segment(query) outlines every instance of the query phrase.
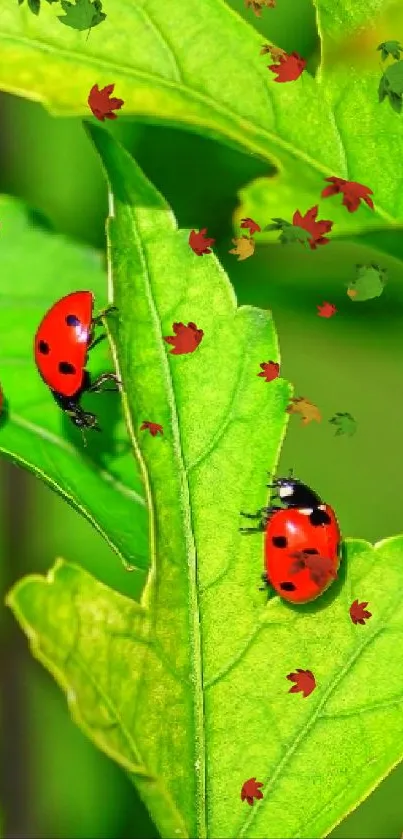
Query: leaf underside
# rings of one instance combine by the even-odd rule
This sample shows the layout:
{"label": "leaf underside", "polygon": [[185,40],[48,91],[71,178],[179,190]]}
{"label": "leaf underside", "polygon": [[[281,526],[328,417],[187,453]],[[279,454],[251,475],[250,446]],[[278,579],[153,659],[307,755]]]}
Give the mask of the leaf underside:
{"label": "leaf underside", "polygon": [[[133,593],[143,588],[148,561],[147,515],[141,479],[125,428],[118,394],[97,394],[83,399],[83,406],[99,415],[102,431],[95,440],[88,432],[86,449],[79,431],[59,409],[35,367],[33,342],[37,327],[48,308],[60,297],[75,290],[86,289],[93,291],[98,309],[105,305],[106,274],[102,268],[100,255],[44,228],[22,203],[8,196],[0,196],[2,274],[0,298],[0,366],[1,386],[7,402],[7,410],[0,420],[0,452],[9,459],[33,472],[64,498],[97,528],[123,560],[138,568],[133,575]],[[114,368],[106,341],[93,351],[89,366],[93,375]]]}

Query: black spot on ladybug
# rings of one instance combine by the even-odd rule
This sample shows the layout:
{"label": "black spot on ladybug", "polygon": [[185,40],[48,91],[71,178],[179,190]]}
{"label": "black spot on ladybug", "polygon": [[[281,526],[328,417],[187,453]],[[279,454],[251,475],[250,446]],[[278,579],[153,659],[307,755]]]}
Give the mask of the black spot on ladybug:
{"label": "black spot on ladybug", "polygon": [[65,319],[68,326],[72,326],[76,327],[80,325],[80,320],[74,315],[70,314],[68,315],[67,315]]}
{"label": "black spot on ladybug", "polygon": [[39,352],[42,354],[46,355],[50,352],[50,348],[46,341],[40,340],[38,346]]}
{"label": "black spot on ladybug", "polygon": [[275,547],[282,548],[286,548],[287,546],[287,538],[283,536],[278,536],[276,537],[272,537],[272,542]]}
{"label": "black spot on ladybug", "polygon": [[317,549],[311,548],[306,548],[308,549],[304,549],[303,552],[305,554],[319,554],[319,552]]}
{"label": "black spot on ladybug", "polygon": [[73,374],[76,372],[75,367],[71,363],[66,361],[63,361],[59,363],[58,368],[60,373],[67,374]]}
{"label": "black spot on ladybug", "polygon": [[282,582],[279,587],[280,587],[281,590],[286,591],[295,591],[296,587],[292,582]]}
{"label": "black spot on ladybug", "polygon": [[313,526],[318,526],[331,523],[330,517],[327,512],[318,508],[315,508],[310,515],[309,518],[310,521]]}

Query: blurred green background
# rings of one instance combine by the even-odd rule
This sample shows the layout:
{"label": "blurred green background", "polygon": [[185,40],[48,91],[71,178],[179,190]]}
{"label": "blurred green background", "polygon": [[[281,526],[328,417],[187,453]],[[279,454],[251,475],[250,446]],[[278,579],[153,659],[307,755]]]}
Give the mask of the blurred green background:
{"label": "blurred green background", "polygon": [[[394,259],[376,253],[377,236],[357,242],[339,241],[312,253],[298,246],[259,248],[253,259],[239,263],[228,253],[232,239],[231,220],[237,201],[237,191],[253,178],[269,173],[267,167],[256,159],[176,129],[135,124],[122,113],[112,128],[171,204],[181,226],[207,229],[216,239],[216,249],[236,289],[239,302],[272,309],[280,339],[283,375],[294,383],[296,395],[302,395],[319,405],[324,421],[302,428],[299,417],[292,417],[281,459],[282,470],[292,466],[299,477],[311,484],[336,508],[344,535],[377,540],[403,531],[400,464],[402,460],[401,409],[403,298],[403,245],[400,235],[393,236]],[[2,788],[0,802],[6,836],[78,839],[157,837],[157,832],[124,773],[89,743],[69,718],[64,698],[49,675],[30,656],[26,641],[10,614],[1,609],[3,695],[2,699],[1,750]],[[0,94],[0,190],[22,198],[48,217],[55,229],[98,248],[104,248],[104,222],[107,211],[106,189],[98,162],[78,119],[52,119],[39,104]],[[123,572],[116,557],[89,524],[36,479],[0,461],[2,591],[26,573],[46,571],[57,555],[84,566],[96,575],[98,567],[113,585]],[[269,39],[289,51],[296,50],[309,59],[309,68],[316,67],[319,51],[313,8],[308,0],[282,0],[259,19],[244,10],[242,0],[234,0],[232,6],[262,31],[262,43]],[[402,765],[331,835],[336,838],[397,839],[403,831]],[[345,294],[345,284],[353,277],[355,262],[377,261],[389,270],[389,283],[381,299],[354,305]],[[350,411],[358,422],[357,436],[336,438],[328,420],[337,411]],[[326,300],[335,303],[339,313],[329,321],[318,317],[316,306]]]}

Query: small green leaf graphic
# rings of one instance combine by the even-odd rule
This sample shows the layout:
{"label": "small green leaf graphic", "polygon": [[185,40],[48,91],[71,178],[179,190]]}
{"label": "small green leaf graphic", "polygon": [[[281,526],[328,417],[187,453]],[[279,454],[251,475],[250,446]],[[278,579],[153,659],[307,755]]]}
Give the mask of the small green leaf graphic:
{"label": "small green leaf graphic", "polygon": [[382,43],[377,47],[377,51],[381,51],[381,57],[384,62],[391,55],[395,60],[399,60],[402,52],[403,52],[403,48],[397,40],[391,40]]}
{"label": "small green leaf graphic", "polygon": [[[178,581],[189,573],[187,566],[170,567],[169,581],[160,602],[153,622],[154,597],[141,606],[106,588],[82,570],[59,560],[47,578],[31,575],[16,585],[7,600],[30,640],[33,654],[50,670],[67,695],[74,719],[95,743],[130,772],[163,837],[255,837],[316,839],[327,835],[342,818],[363,800],[403,757],[402,673],[403,669],[403,606],[400,592],[403,582],[403,536],[397,536],[373,546],[361,540],[346,540],[345,578],[336,599],[327,594],[324,609],[289,609],[276,597],[266,607],[256,600],[254,571],[235,555],[220,577],[213,577],[200,599],[201,649],[188,643],[200,633],[193,607],[185,620]],[[313,671],[317,689],[306,699],[288,694],[290,684],[285,677],[299,667]],[[263,783],[263,799],[250,807],[240,801],[241,786],[251,776]],[[365,627],[352,624],[349,609],[353,601],[370,601],[372,618]],[[202,653],[204,697],[193,669]],[[206,770],[207,806],[203,793],[203,777]],[[244,632],[254,611],[254,625]]]}
{"label": "small green leaf graphic", "polygon": [[[89,431],[85,450],[80,433],[58,407],[35,367],[33,344],[35,332],[44,314],[57,299],[75,290],[88,289],[95,294],[96,305],[100,310],[106,303],[105,295],[107,280],[99,254],[43,227],[20,201],[0,195],[1,247],[2,271],[0,298],[0,382],[7,404],[6,416],[0,418],[0,452],[9,459],[33,472],[55,490],[100,531],[122,559],[140,569],[132,576],[134,589],[141,590],[148,561],[147,517],[142,484],[121,414],[121,397],[116,393],[97,394],[82,401],[100,417],[101,432],[94,441]],[[94,374],[113,369],[113,362],[106,341],[92,352],[88,367]]]}
{"label": "small green leaf graphic", "polygon": [[[41,0],[27,0],[28,7],[33,14],[38,15],[40,10],[40,4]],[[45,1],[49,4],[55,3],[53,2],[58,2],[58,0],[47,0]],[[24,0],[18,0],[18,4],[21,5],[24,3]]]}
{"label": "small green leaf graphic", "polygon": [[68,0],[61,0],[61,6],[66,15],[62,16],[58,16],[59,21],[67,26],[79,31],[83,31],[94,27],[102,22],[106,19],[106,14],[102,12],[102,2],[98,0],[75,0],[72,3]]}

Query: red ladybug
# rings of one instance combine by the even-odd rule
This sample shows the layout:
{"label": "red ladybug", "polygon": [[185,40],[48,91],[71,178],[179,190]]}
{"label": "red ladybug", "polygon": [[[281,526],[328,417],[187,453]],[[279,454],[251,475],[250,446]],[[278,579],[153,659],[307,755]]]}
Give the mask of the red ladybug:
{"label": "red ladybug", "polygon": [[246,517],[260,519],[257,528],[241,528],[241,532],[246,533],[265,531],[265,559],[266,571],[262,576],[266,583],[270,584],[281,597],[290,602],[300,604],[310,602],[323,593],[337,576],[340,559],[340,547],[341,537],[338,522],[333,509],[328,505],[324,504],[318,494],[300,481],[291,477],[277,479],[268,486],[276,491],[275,495],[282,502],[283,507],[276,505],[263,508],[255,514],[241,513]]}
{"label": "red ladybug", "polygon": [[[94,318],[93,314],[94,296],[90,291],[76,291],[57,301],[49,310],[41,322],[35,335],[34,348],[35,362],[43,381],[47,384],[60,408],[69,415],[73,423],[80,428],[90,428],[100,431],[95,415],[84,411],[80,404],[81,397],[86,392],[99,392],[103,382],[109,380],[120,383],[114,373],[104,373],[91,383],[90,375],[86,368],[89,351],[106,337],[105,333],[94,338],[95,327],[101,323],[102,317],[116,307],[110,306]],[[116,386],[105,390],[119,390]]]}

